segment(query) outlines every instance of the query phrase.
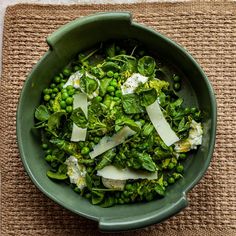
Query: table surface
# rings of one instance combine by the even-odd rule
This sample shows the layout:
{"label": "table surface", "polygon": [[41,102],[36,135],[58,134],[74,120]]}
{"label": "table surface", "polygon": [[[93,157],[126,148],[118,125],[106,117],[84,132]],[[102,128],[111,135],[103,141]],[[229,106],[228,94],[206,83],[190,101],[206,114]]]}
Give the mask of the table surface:
{"label": "table surface", "polygon": [[[76,4],[74,3],[81,4],[97,4],[116,3],[130,3],[149,2],[173,2],[182,1],[180,2],[186,1],[190,1],[188,0],[0,0],[0,48],[0,61],[2,61],[2,47],[3,37],[2,39],[3,33],[3,28],[4,20],[5,10],[7,6],[16,4],[21,3],[26,3],[45,4]],[[1,76],[1,72],[2,66],[0,63],[0,74]]]}

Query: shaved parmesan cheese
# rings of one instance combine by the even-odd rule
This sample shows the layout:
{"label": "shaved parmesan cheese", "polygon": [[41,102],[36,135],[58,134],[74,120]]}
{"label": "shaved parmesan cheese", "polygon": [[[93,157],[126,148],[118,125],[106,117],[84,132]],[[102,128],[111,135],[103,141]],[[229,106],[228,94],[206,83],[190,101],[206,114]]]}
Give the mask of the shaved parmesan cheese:
{"label": "shaved parmesan cheese", "polygon": [[[82,109],[86,116],[87,118],[88,108],[87,95],[83,93],[77,93],[72,97],[74,98],[73,105],[73,109],[75,109],[79,107]],[[80,141],[85,141],[86,138],[87,128],[83,128],[79,127],[75,124],[73,123],[72,133],[71,137],[71,141],[77,142]]]}
{"label": "shaved parmesan cheese", "polygon": [[72,156],[70,156],[65,162],[65,163],[67,166],[67,175],[69,176],[70,180],[71,183],[76,184],[78,188],[83,189],[86,185],[85,177],[86,173],[86,169],[84,165],[78,164],[78,161],[76,157]]}
{"label": "shaved parmesan cheese", "polygon": [[94,147],[92,152],[89,153],[89,154],[92,159],[101,154],[115,147],[124,142],[126,138],[135,134],[135,133],[137,133],[128,127],[126,126],[123,128],[111,137],[106,136],[102,138],[98,144]]}
{"label": "shaved parmesan cheese", "polygon": [[102,182],[105,187],[110,189],[123,190],[124,190],[125,185],[126,181],[127,180],[119,180],[109,179],[102,177]]}
{"label": "shaved parmesan cheese", "polygon": [[179,140],[178,136],[175,133],[171,128],[167,121],[166,120],[163,114],[157,101],[154,102],[154,103],[146,107],[147,112],[151,121],[155,128],[157,132],[160,136],[163,141],[167,146],[171,146],[171,145]]}
{"label": "shaved parmesan cheese", "polygon": [[123,95],[128,94],[134,93],[135,89],[139,86],[140,83],[144,83],[143,84],[148,81],[148,77],[142,75],[138,73],[133,73],[131,77],[129,77],[121,87],[122,93]]}
{"label": "shaved parmesan cheese", "polygon": [[139,170],[134,170],[129,168],[121,169],[111,165],[109,165],[100,170],[97,171],[97,175],[99,176],[103,176],[101,177],[114,180],[119,180],[138,179],[147,179],[151,180],[153,179],[157,179],[157,171],[155,172],[150,172]]}

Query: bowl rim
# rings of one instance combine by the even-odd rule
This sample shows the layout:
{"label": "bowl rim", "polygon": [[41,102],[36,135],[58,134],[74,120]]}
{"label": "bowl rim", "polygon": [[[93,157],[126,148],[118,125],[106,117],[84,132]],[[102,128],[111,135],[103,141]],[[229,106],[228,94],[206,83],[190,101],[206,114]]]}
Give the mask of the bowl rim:
{"label": "bowl rim", "polygon": [[[213,154],[216,137],[217,117],[217,107],[216,100],[213,88],[211,84],[203,70],[197,62],[191,55],[191,54],[176,42],[163,35],[151,28],[142,24],[138,23],[132,21],[131,13],[127,12],[106,12],[104,13],[98,13],[84,17],[78,18],[62,26],[51,35],[47,37],[47,42],[50,48],[33,67],[26,80],[23,85],[18,103],[16,118],[16,127],[17,141],[20,153],[20,155],[24,168],[32,181],[37,187],[42,192],[48,197],[58,204],[71,211],[82,216],[99,222],[100,229],[107,231],[116,231],[135,229],[139,228],[160,222],[174,215],[188,205],[186,195],[203,177],[210,163]],[[104,17],[108,19],[110,17],[114,18],[119,17],[125,17],[129,20],[131,25],[154,35],[179,50],[196,68],[200,74],[207,88],[211,105],[211,118],[212,122],[211,126],[209,148],[208,154],[200,172],[196,176],[193,181],[189,183],[183,191],[175,208],[167,209],[162,215],[158,214],[151,214],[151,220],[148,216],[140,223],[128,221],[128,225],[122,224],[118,221],[108,222],[104,221],[100,218],[84,213],[74,209],[58,199],[57,197],[46,190],[44,188],[35,177],[28,164],[26,156],[24,152],[23,143],[21,133],[21,124],[20,117],[22,117],[23,104],[22,99],[24,93],[31,81],[30,79],[37,69],[40,63],[50,54],[52,46],[52,40],[60,38],[60,35],[66,34],[71,30],[83,24],[87,24],[95,20],[104,19]]]}

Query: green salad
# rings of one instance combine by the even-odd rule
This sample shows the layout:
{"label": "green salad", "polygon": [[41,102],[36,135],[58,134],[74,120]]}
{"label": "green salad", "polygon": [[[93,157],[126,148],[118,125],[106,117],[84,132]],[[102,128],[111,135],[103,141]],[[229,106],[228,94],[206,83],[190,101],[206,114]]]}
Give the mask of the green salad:
{"label": "green salad", "polygon": [[202,142],[201,112],[195,107],[183,107],[183,99],[177,93],[181,90],[182,78],[178,73],[165,73],[164,67],[161,61],[148,52],[140,43],[134,40],[124,40],[102,43],[98,47],[79,54],[63,71],[53,78],[49,86],[42,91],[42,103],[35,109],[35,128],[40,129],[42,146],[45,152],[44,159],[50,165],[46,176],[55,181],[62,181],[72,187],[74,191],[86,198],[93,204],[103,207],[108,207],[119,204],[149,201],[164,197],[168,186],[173,184],[184,176],[184,161]]}

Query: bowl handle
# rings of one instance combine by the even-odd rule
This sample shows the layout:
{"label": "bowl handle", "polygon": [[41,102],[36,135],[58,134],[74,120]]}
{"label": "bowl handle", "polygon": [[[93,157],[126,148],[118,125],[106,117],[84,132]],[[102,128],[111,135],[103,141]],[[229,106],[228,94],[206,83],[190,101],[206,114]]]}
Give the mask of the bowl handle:
{"label": "bowl handle", "polygon": [[[99,227],[100,231],[109,232],[131,230],[146,227],[153,224],[159,223],[165,220],[181,211],[183,208],[187,207],[188,203],[188,202],[184,193],[179,199],[178,201],[174,203],[167,207],[164,211],[160,212],[151,212],[145,215],[139,216],[135,216],[124,218],[112,218],[101,217],[99,221]],[[115,215],[115,210],[114,213]]]}

